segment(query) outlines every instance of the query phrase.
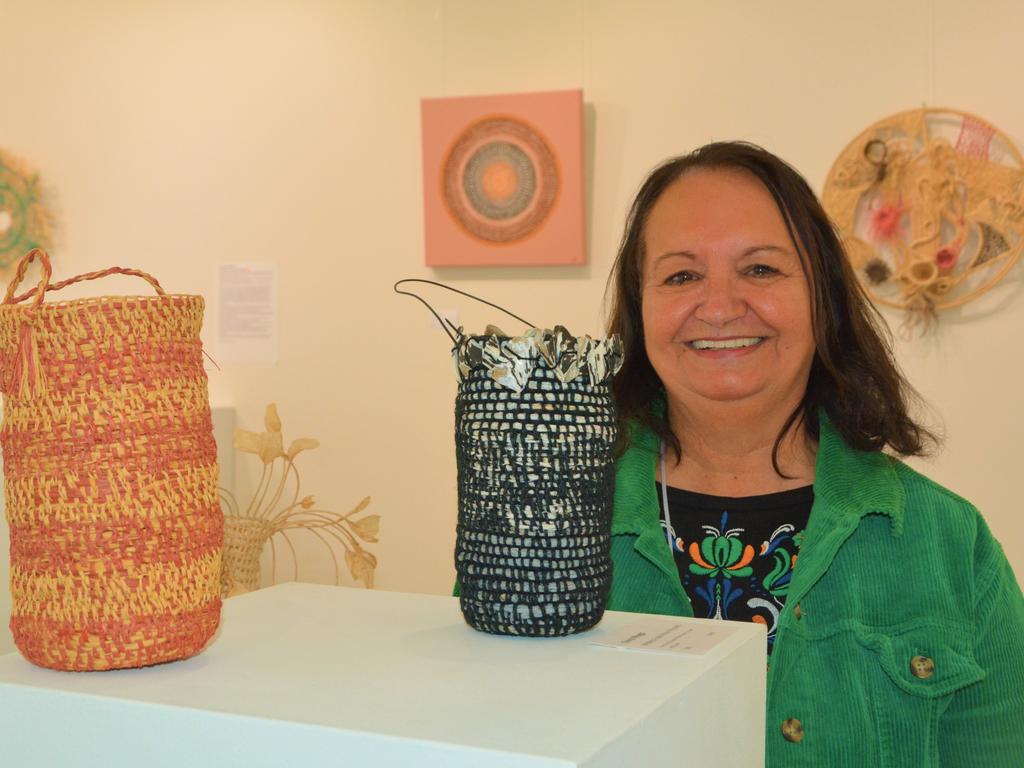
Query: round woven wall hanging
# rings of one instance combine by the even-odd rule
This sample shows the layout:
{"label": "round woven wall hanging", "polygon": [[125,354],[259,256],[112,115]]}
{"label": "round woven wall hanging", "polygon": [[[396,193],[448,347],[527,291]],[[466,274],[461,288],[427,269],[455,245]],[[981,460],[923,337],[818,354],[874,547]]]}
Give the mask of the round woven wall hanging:
{"label": "round woven wall hanging", "polygon": [[911,323],[934,318],[939,311],[961,306],[994,287],[1013,267],[1024,248],[1024,158],[1010,139],[983,119],[957,110],[924,108],[890,116],[862,131],[841,153],[829,172],[822,197],[826,210],[840,228],[849,259],[871,298],[878,304],[908,311]]}
{"label": "round woven wall hanging", "polygon": [[0,273],[8,271],[14,263],[34,248],[48,248],[51,244],[52,216],[43,203],[38,174],[30,169],[18,159],[0,149]]}

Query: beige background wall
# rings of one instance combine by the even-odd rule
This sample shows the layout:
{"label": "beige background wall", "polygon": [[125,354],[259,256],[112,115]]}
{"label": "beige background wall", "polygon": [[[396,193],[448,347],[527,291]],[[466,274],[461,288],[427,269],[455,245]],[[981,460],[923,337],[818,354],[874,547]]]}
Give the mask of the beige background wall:
{"label": "beige background wall", "polygon": [[[559,322],[580,333],[600,331],[602,291],[629,200],[645,171],[661,159],[712,139],[741,138],[761,143],[794,163],[819,191],[832,159],[858,131],[881,116],[923,104],[957,106],[988,118],[1024,147],[1024,106],[1015,83],[1024,4],[1009,1],[969,4],[952,0],[832,2],[672,2],[416,0],[246,2],[0,0],[1,146],[34,162],[51,189],[62,228],[54,259],[59,277],[116,264],[151,270],[171,291],[203,293],[209,298],[206,343],[216,357],[216,266],[221,261],[270,261],[280,265],[280,360],[277,366],[223,365],[209,374],[213,403],[236,407],[239,425],[258,430],[265,402],[278,402],[286,437],[316,436],[324,447],[302,457],[304,491],[340,511],[368,493],[383,519],[378,587],[390,590],[445,592],[451,586],[455,512],[452,400],[455,390],[445,337],[430,327],[425,309],[389,290],[398,277],[436,277],[504,304],[540,325]],[[429,271],[422,264],[419,98],[583,87],[586,104],[589,266],[580,268]],[[1024,431],[1023,266],[998,290],[943,322],[936,335],[898,344],[899,360],[942,418],[949,441],[944,453],[924,470],[980,505],[1020,573],[1024,571],[1024,532],[1017,480]],[[467,329],[478,329],[497,316],[435,293],[439,308],[459,307]],[[137,292],[144,285],[111,278],[103,292]],[[323,560],[303,572],[310,580],[331,578]],[[238,466],[239,481],[252,483],[255,468],[246,457]]]}

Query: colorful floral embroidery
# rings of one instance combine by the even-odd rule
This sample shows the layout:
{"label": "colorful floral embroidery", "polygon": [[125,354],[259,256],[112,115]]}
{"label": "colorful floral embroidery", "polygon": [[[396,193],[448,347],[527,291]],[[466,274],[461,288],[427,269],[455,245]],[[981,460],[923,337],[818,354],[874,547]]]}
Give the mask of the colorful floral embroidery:
{"label": "colorful floral embroidery", "polygon": [[[708,535],[699,543],[693,541],[689,548],[689,554],[693,561],[689,566],[690,571],[695,574],[715,577],[720,575],[727,579],[750,576],[754,570],[748,565],[754,559],[754,548],[749,544],[745,546],[738,537],[742,529],[729,530],[724,533],[719,529],[709,526],[703,526]],[[727,513],[723,513],[721,528],[725,527]]]}
{"label": "colorful floral embroidery", "polygon": [[754,621],[767,626],[769,652],[774,642],[780,612],[785,602],[803,536],[791,523],[778,524],[768,537],[758,542],[749,526],[729,527],[730,514],[735,520],[737,513],[726,511],[721,513],[719,525],[700,525],[701,537],[688,543],[670,527],[668,534],[676,558],[684,588],[691,598],[695,615],[710,618]]}

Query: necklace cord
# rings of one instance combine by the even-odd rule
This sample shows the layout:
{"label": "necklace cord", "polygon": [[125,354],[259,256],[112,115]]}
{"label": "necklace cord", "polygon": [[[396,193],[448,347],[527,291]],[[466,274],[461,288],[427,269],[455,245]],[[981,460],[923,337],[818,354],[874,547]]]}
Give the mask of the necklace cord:
{"label": "necklace cord", "polygon": [[667,488],[667,479],[665,453],[665,443],[663,439],[659,446],[660,463],[662,507],[666,538],[669,544],[670,549],[674,551],[674,545],[670,521]]}

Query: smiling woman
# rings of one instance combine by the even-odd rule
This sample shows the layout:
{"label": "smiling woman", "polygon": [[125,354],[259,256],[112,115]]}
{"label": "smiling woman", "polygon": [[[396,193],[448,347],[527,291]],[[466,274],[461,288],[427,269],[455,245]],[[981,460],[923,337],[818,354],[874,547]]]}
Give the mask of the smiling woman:
{"label": "smiling woman", "polygon": [[[788,413],[773,413],[772,465],[778,470],[778,453],[787,435],[793,440],[793,425],[816,437],[819,408],[824,408],[854,449],[875,451],[887,446],[900,455],[921,455],[932,437],[908,415],[908,405],[917,395],[896,369],[882,321],[861,290],[829,220],[807,182],[782,160],[755,146],[741,143],[716,143],[664,163],[649,174],[634,201],[610,281],[613,301],[610,326],[626,342],[626,360],[615,383],[620,419],[645,424],[680,458],[679,439],[666,418],[649,407],[666,391],[681,385],[664,382],[653,364],[647,336],[657,335],[661,320],[648,326],[659,293],[669,293],[672,284],[700,282],[700,266],[710,270],[710,262],[741,259],[748,284],[784,283],[807,294],[781,309],[796,325],[792,332],[812,335],[814,351],[806,380],[794,382],[788,395],[798,402]],[[708,301],[700,301],[699,318],[727,321],[720,313],[750,306],[741,297],[716,291]],[[665,277],[670,285],[655,286],[658,277]],[[715,269],[713,290],[722,278]],[[742,323],[732,323],[727,330],[742,328]],[[842,396],[855,391],[860,397]],[[712,336],[726,336],[721,329]]]}
{"label": "smiling woman", "polygon": [[610,283],[614,300],[608,331],[622,336],[627,357],[613,387],[626,442],[617,463],[613,528],[611,609],[753,621],[765,625],[769,648],[767,764],[774,765],[1018,765],[1024,739],[1024,598],[1002,551],[974,506],[906,467],[892,455],[920,455],[934,438],[908,413],[915,394],[895,365],[883,323],[860,289],[828,218],[805,180],[782,160],[753,145],[721,142],[669,161],[652,171],[634,200]]}
{"label": "smiling woman", "polygon": [[[760,180],[743,170],[696,169],[671,183],[653,206],[646,222],[641,280],[641,306],[645,348],[649,361],[668,392],[669,424],[717,420],[740,409],[785,417],[799,406],[810,373],[814,349],[808,281],[780,210]],[[807,466],[788,469],[806,477]],[[676,463],[680,473],[694,464]],[[737,211],[742,211],[742,226],[737,226]],[[782,424],[764,424],[778,431]],[[798,458],[808,464],[806,452]]]}

